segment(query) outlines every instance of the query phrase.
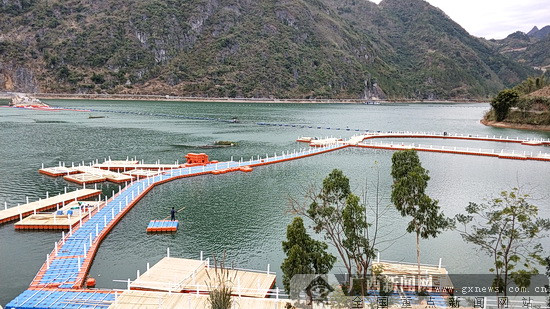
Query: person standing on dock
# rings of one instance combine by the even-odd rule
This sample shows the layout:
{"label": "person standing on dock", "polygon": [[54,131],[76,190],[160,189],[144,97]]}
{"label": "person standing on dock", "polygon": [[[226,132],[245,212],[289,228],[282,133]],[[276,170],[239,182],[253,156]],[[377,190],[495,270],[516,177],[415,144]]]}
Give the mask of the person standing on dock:
{"label": "person standing on dock", "polygon": [[175,221],[175,216],[176,212],[174,208],[175,207],[172,207],[171,212],[171,221]]}

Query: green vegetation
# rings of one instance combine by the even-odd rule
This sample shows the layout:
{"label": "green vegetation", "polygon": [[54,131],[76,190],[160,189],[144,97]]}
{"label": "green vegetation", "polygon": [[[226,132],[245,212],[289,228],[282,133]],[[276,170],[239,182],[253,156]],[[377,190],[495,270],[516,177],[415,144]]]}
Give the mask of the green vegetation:
{"label": "green vegetation", "polygon": [[550,231],[550,219],[545,219],[538,217],[538,208],[527,201],[528,196],[520,194],[518,189],[514,188],[511,192],[502,192],[499,197],[491,200],[485,204],[470,203],[466,208],[466,215],[460,214],[456,216],[457,221],[464,226],[461,233],[464,240],[477,246],[493,259],[493,267],[489,270],[495,274],[494,287],[498,289],[498,293],[506,296],[508,284],[512,281],[520,287],[528,287],[531,276],[538,273],[535,264],[545,264],[540,254],[544,251],[539,239],[548,236],[546,232]]}
{"label": "green vegetation", "polygon": [[550,125],[550,84],[545,76],[530,77],[511,89],[505,89],[500,92],[492,99],[491,103],[492,109],[485,115],[484,119],[488,121],[506,122],[507,123],[518,124],[541,125],[546,126]]}
{"label": "green vegetation", "polygon": [[425,192],[429,180],[428,171],[422,167],[416,150],[407,150],[394,153],[392,157],[392,169],[391,173],[394,183],[392,187],[391,200],[403,217],[408,216],[412,218],[407,227],[407,232],[416,234],[416,243],[418,270],[420,276],[420,238],[426,239],[430,237],[435,237],[444,230],[452,226],[452,221],[444,216],[442,212],[439,212],[440,208],[437,201],[430,198]]}
{"label": "green vegetation", "polygon": [[[485,99],[533,74],[533,70],[498,53],[488,42],[471,36],[439,10],[420,0],[386,0],[381,6],[365,1],[340,2],[331,0],[278,2],[263,0],[256,1],[160,0],[142,2],[133,0],[88,2],[82,1],[55,1],[7,0],[0,4],[0,9],[7,17],[0,20],[0,28],[6,39],[0,43],[0,61],[4,74],[16,76],[19,68],[25,68],[34,74],[20,80],[14,78],[14,89],[24,89],[33,86],[45,92],[102,93],[128,93],[231,97],[324,98],[352,98],[375,97],[393,99],[427,99],[470,98]],[[0,82],[0,89],[8,87]]]}
{"label": "green vegetation", "polygon": [[238,144],[236,142],[226,141],[217,141],[213,144],[215,145],[224,146],[234,146]]}
{"label": "green vegetation", "polygon": [[526,64],[532,67],[536,67],[541,68],[550,66],[550,55],[547,50],[550,50],[550,35],[535,36],[523,33],[518,31],[501,40],[492,40],[487,43],[492,45],[494,50],[518,62]]}
{"label": "green vegetation", "polygon": [[337,258],[326,252],[328,246],[324,243],[313,239],[307,234],[301,217],[296,217],[293,221],[287,228],[287,241],[282,241],[283,250],[286,256],[281,266],[283,273],[283,284],[287,293],[290,293],[290,286],[291,280],[294,275],[321,274],[327,274],[332,268]]}
{"label": "green vegetation", "polygon": [[520,95],[526,95],[532,93],[549,85],[549,83],[547,79],[543,74],[542,76],[534,77],[530,77],[513,88],[513,90],[517,91]]}
{"label": "green vegetation", "polygon": [[[293,211],[312,220],[314,232],[323,234],[325,238],[336,250],[349,276],[349,281],[345,288],[348,295],[358,293],[365,296],[366,290],[363,280],[352,280],[359,278],[365,278],[368,273],[372,260],[375,256],[378,224],[378,211],[374,211],[376,215],[371,218],[367,217],[366,206],[360,202],[359,197],[352,193],[348,179],[341,170],[335,169],[324,179],[321,190],[312,190],[305,196],[312,202],[303,207],[297,203],[292,203]],[[373,225],[374,232],[369,235],[368,229]],[[354,286],[358,281],[360,286]]]}
{"label": "green vegetation", "polygon": [[516,90],[510,89],[506,89],[500,92],[499,92],[497,96],[491,100],[491,106],[495,114],[496,121],[503,121],[508,115],[510,108],[517,105],[519,98],[519,94]]}

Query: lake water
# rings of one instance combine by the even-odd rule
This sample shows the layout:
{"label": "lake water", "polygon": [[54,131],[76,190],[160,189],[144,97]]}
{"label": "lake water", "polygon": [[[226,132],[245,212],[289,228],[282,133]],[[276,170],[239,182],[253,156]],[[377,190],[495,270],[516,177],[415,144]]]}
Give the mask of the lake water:
{"label": "lake water", "polygon": [[[100,112],[91,113],[107,118],[88,119],[90,113],[69,111],[50,112],[0,108],[0,206],[24,203],[27,195],[33,200],[62,192],[65,186],[76,189],[74,184],[41,175],[37,171],[41,165],[54,166],[60,161],[73,162],[134,157],[150,162],[158,160],[165,163],[183,160],[187,152],[205,152],[212,158],[220,161],[276,153],[306,146],[295,142],[298,136],[332,136],[350,137],[353,132],[325,128],[395,131],[429,131],[502,136],[548,138],[550,133],[494,128],[482,126],[479,122],[489,104],[392,104],[375,106],[324,104],[265,104],[50,100],[51,105],[73,108],[81,107],[115,111],[138,111],[142,115]],[[137,269],[145,271],[147,261],[152,265],[162,258],[170,246],[172,256],[197,259],[201,250],[208,257],[226,252],[228,260],[243,268],[266,269],[268,263],[281,280],[280,264],[284,256],[280,247],[292,216],[288,213],[289,197],[299,197],[306,188],[320,182],[334,168],[342,169],[349,178],[356,193],[360,194],[367,182],[371,198],[378,171],[383,205],[389,205],[391,152],[362,149],[348,149],[295,161],[257,168],[251,173],[234,173],[198,177],[174,181],[156,188],[137,204],[113,230],[101,245],[90,272],[101,288],[125,288],[124,284],[112,280],[135,278]],[[446,214],[452,216],[462,211],[469,201],[479,202],[517,186],[532,195],[543,216],[550,217],[550,164],[546,162],[530,162],[434,153],[419,153],[423,166],[430,171],[429,194],[438,201]],[[61,232],[14,231],[13,224],[0,225],[0,305],[4,305],[25,290],[60,236]],[[452,273],[486,273],[491,260],[471,246],[464,243],[457,232],[447,231],[437,238],[422,241],[422,262],[436,264],[442,257],[444,266]],[[386,242],[380,246],[382,260],[416,262],[414,236],[405,233],[406,221],[390,207],[381,221]],[[175,235],[152,235],[144,232],[149,220],[167,217],[171,207],[180,208],[186,206],[185,210],[179,214],[182,225]],[[415,140],[416,143],[501,149],[550,152],[550,148],[462,141]],[[163,114],[226,119],[237,117],[241,123],[188,119],[144,114]],[[220,140],[237,141],[237,147],[214,149],[201,149],[197,147]],[[256,122],[272,122],[285,124],[312,125],[313,129],[288,126],[258,126]],[[116,187],[106,183],[100,186],[107,194]],[[550,242],[547,238],[543,244],[549,249]]]}

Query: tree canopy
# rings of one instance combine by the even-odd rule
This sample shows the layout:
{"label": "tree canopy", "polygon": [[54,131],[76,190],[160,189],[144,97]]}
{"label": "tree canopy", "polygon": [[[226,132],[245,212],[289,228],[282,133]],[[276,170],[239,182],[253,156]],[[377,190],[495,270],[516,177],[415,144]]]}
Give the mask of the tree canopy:
{"label": "tree canopy", "polygon": [[295,217],[292,222],[287,228],[287,240],[282,242],[283,250],[287,257],[283,261],[281,268],[283,272],[283,284],[286,291],[290,293],[290,281],[294,275],[301,274],[327,274],[332,268],[336,260],[334,256],[326,252],[328,245],[322,242],[312,239],[307,233],[301,217]]}
{"label": "tree canopy", "polygon": [[541,256],[543,249],[539,239],[547,236],[550,229],[550,219],[538,218],[538,207],[529,203],[526,195],[521,195],[515,187],[511,192],[502,192],[500,196],[482,204],[470,203],[466,208],[466,214],[460,214],[456,216],[457,221],[462,225],[461,234],[464,240],[477,246],[488,255],[493,258],[493,266],[489,270],[495,274],[494,285],[498,292],[506,294],[507,287],[512,279],[518,286],[523,287],[528,286],[530,277],[539,273],[535,265],[545,263]]}
{"label": "tree canopy", "polygon": [[518,91],[511,89],[506,89],[499,92],[496,97],[491,100],[491,105],[495,113],[496,119],[498,121],[503,121],[507,116],[509,112],[510,108],[516,106],[519,100],[519,95]]}
{"label": "tree canopy", "polygon": [[[372,234],[370,238],[368,230],[371,225],[366,213],[366,206],[360,202],[359,197],[352,193],[349,180],[341,170],[335,169],[324,179],[321,190],[313,189],[306,196],[312,201],[308,205],[299,207],[299,203],[294,203],[293,208],[295,212],[312,220],[314,231],[323,235],[328,242],[335,248],[348,274],[347,293],[350,293],[353,288],[354,278],[364,278],[375,255],[376,233]],[[361,284],[361,293],[365,292],[365,286]],[[375,223],[374,230],[378,227],[377,221],[372,219]],[[377,211],[374,216],[379,216]]]}
{"label": "tree canopy", "polygon": [[452,221],[444,216],[439,207],[438,201],[430,198],[425,192],[430,178],[427,170],[422,167],[417,152],[414,150],[397,151],[392,157],[392,170],[391,174],[394,180],[391,197],[392,202],[403,217],[412,217],[406,228],[407,232],[416,234],[416,240],[418,271],[420,275],[420,238],[437,237],[443,230],[452,226]]}

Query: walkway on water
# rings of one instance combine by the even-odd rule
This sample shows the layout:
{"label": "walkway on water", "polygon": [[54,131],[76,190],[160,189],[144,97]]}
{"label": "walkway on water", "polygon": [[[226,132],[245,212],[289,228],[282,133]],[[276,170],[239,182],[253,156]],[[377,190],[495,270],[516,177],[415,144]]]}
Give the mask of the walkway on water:
{"label": "walkway on water", "polygon": [[[85,284],[85,280],[99,246],[105,237],[133,206],[155,186],[177,179],[221,172],[237,171],[239,167],[249,166],[253,167],[298,159],[341,149],[349,146],[340,143],[317,148],[307,148],[303,150],[291,152],[284,152],[280,155],[251,158],[247,161],[234,161],[213,163],[206,165],[173,169],[162,174],[133,182],[107,200],[105,205],[91,217],[81,223],[81,225],[65,234],[62,239],[54,244],[54,250],[48,255],[45,262],[31,283],[30,288],[8,304],[7,308],[28,308],[22,304],[27,304],[30,298],[39,297],[30,291],[38,291],[42,293],[59,292],[82,289]],[[55,298],[54,296],[43,294],[49,299]],[[103,308],[99,304],[97,308]]]}
{"label": "walkway on water", "polygon": [[457,134],[442,132],[412,132],[403,131],[399,132],[375,132],[362,134],[353,136],[348,142],[353,145],[366,139],[385,138],[407,138],[430,139],[434,138],[439,139],[464,140],[477,141],[504,142],[502,143],[519,143],[523,145],[538,146],[550,146],[550,139],[520,139],[519,137],[513,138],[493,135],[492,137],[488,135]]}
{"label": "walkway on water", "polygon": [[[241,160],[207,164],[207,165],[173,169],[152,177],[145,178],[131,183],[107,200],[104,206],[96,213],[82,222],[79,226],[63,236],[61,240],[54,244],[54,250],[47,257],[46,261],[33,280],[28,290],[24,292],[8,304],[7,308],[29,308],[26,304],[36,301],[39,292],[41,297],[49,301],[65,301],[74,293],[80,293],[85,296],[92,291],[82,289],[96,253],[103,239],[134,205],[153,188],[158,185],[177,179],[208,174],[217,174],[238,171],[240,167],[254,167],[298,159],[333,151],[353,146],[360,147],[377,148],[361,142],[366,139],[397,137],[472,139],[485,141],[508,142],[522,142],[518,139],[514,140],[498,138],[463,136],[458,136],[419,134],[387,133],[381,134],[377,133],[355,136],[345,142],[338,142],[286,153],[279,155],[252,158],[246,161]],[[113,291],[104,291],[100,293],[110,295],[91,307],[104,308],[114,298]],[[417,150],[444,152],[452,151],[444,149],[439,149],[416,147]],[[481,151],[467,151],[465,152],[452,152],[466,154],[483,155]],[[379,148],[395,150],[404,149],[399,147]],[[40,308],[45,308],[54,306],[45,304]],[[100,298],[100,296],[87,295],[91,298]],[[549,155],[544,161],[550,161]],[[518,157],[508,157],[513,160]]]}
{"label": "walkway on water", "polygon": [[6,203],[4,206],[4,210],[0,210],[0,224],[1,224],[16,220],[21,220],[22,218],[38,212],[60,207],[72,201],[82,200],[99,195],[100,195],[101,191],[92,189],[82,189],[74,191],[57,195],[58,196],[49,197],[32,202],[29,202],[27,197],[27,203],[22,205],[8,208]]}
{"label": "walkway on water", "polygon": [[351,146],[366,148],[390,150],[399,150],[414,149],[418,151],[480,156],[494,157],[504,159],[523,160],[546,161],[550,161],[550,154],[539,151],[539,153],[529,151],[517,152],[514,150],[505,152],[504,150],[499,152],[492,149],[487,149],[472,147],[440,146],[416,144],[411,144],[388,142],[382,142],[378,143],[371,141],[367,144],[365,140],[384,138],[408,138],[429,139],[436,138],[440,139],[463,140],[508,143],[519,143],[523,145],[534,146],[550,146],[550,140],[534,139],[521,139],[519,138],[513,139],[494,136],[464,135],[441,133],[409,132],[391,132],[387,133],[370,133],[359,135],[355,135],[345,142]]}

